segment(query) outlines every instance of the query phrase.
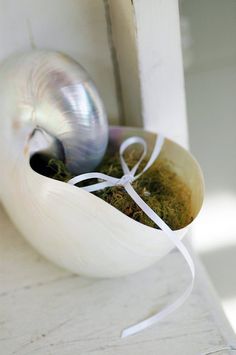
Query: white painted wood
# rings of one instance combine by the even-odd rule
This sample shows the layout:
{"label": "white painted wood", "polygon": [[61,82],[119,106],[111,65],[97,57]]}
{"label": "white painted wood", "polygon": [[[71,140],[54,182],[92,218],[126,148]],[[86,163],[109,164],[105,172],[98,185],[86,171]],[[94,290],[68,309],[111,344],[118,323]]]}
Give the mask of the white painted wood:
{"label": "white painted wood", "polygon": [[217,303],[210,287],[197,261],[197,280],[194,291],[186,304],[160,324],[153,327],[137,335],[123,340],[119,339],[120,331],[125,327],[138,321],[161,308],[181,291],[188,281],[190,276],[186,266],[178,252],[173,252],[154,267],[134,276],[111,280],[107,279],[98,281],[79,277],[55,267],[40,256],[25,242],[15,229],[2,209],[0,209],[0,353],[4,355],[16,354],[21,355],[69,355],[73,354],[120,355],[163,355],[167,354],[176,355],[199,355],[201,351],[214,348],[235,340],[234,336]]}
{"label": "white painted wood", "polygon": [[136,34],[136,26],[133,6],[131,1],[123,0],[109,0],[109,5],[111,25],[111,30],[117,61],[116,63],[119,76],[120,76],[120,87],[122,99],[124,117],[120,117],[126,125],[135,126],[142,126],[142,110],[140,86],[140,79],[138,65]]}
{"label": "white painted wood", "polygon": [[[180,292],[189,280],[188,271],[180,255],[176,252],[171,253],[154,267],[136,275],[119,279],[98,281],[75,276],[52,265],[40,256],[25,242],[12,225],[5,213],[0,208],[0,353],[4,355],[16,354],[23,355],[53,354],[62,355],[80,354],[161,355],[198,355],[203,351],[233,342],[235,338],[221,310],[217,300],[198,260],[195,260],[197,267],[197,279],[194,291],[186,304],[160,324],[155,326],[136,336],[123,340],[119,338],[120,331],[125,327],[138,321],[160,309]],[[80,61],[92,75],[100,91],[112,121],[118,122],[118,107],[113,72],[113,67],[108,46],[104,8],[102,0],[66,0],[36,1],[22,0],[18,2],[0,0],[0,36],[1,40],[0,59],[16,50],[25,49],[35,46],[63,50]],[[185,111],[177,0],[133,0],[135,18],[129,1],[127,5],[130,16],[126,24],[132,27],[131,17],[135,20],[141,86],[144,124],[146,128],[161,132],[185,146],[187,145],[187,129]],[[115,41],[120,58],[121,79],[124,90],[128,92],[127,60],[126,51],[129,40],[121,42],[123,34]],[[127,114],[135,125],[135,110],[140,111],[135,105],[135,97],[130,96],[131,105]],[[124,12],[125,1],[120,0],[119,12],[113,26],[120,26],[118,19]],[[132,56],[135,61],[134,46],[132,48]],[[135,38],[132,31],[132,46]],[[132,67],[133,78],[136,69]],[[138,88],[137,81],[133,90]]]}
{"label": "white painted wood", "polygon": [[32,1],[28,0],[22,0],[18,1],[14,0],[0,0],[0,60],[14,52],[34,47],[41,48],[46,48],[64,51],[80,62],[87,70],[95,82],[104,101],[111,123],[119,123],[118,110],[112,60],[108,43],[107,28],[104,5],[103,0],[49,0],[36,0]]}
{"label": "white painted wood", "polygon": [[185,106],[184,86],[181,47],[178,4],[178,0],[134,0],[133,3],[135,14],[139,68],[140,74],[144,127],[149,130],[158,131],[186,147],[188,146],[188,139]]}

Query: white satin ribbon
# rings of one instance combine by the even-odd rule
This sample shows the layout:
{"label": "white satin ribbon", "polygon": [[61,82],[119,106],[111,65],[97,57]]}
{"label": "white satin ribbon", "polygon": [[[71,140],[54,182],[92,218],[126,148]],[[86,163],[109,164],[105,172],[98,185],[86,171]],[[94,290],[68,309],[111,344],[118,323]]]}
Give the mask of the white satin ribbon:
{"label": "white satin ribbon", "polygon": [[[164,141],[164,137],[158,135],[152,154],[148,162],[142,171],[136,175],[135,174],[140,164],[146,155],[147,151],[147,145],[144,139],[140,137],[131,137],[127,139],[121,144],[119,152],[122,169],[124,174],[121,178],[117,178],[104,174],[96,172],[82,174],[75,177],[67,182],[73,185],[86,180],[96,178],[104,181],[88,186],[82,188],[85,190],[91,192],[103,189],[107,187],[115,186],[119,185],[124,187],[126,191],[136,203],[155,224],[161,229],[180,252],[182,254],[188,265],[192,276],[191,282],[183,294],[175,301],[167,306],[159,312],[152,316],[146,319],[123,330],[121,334],[122,338],[135,334],[158,322],[177,309],[186,301],[192,291],[195,277],[195,269],[193,261],[187,249],[182,242],[169,227],[142,199],[137,193],[132,186],[133,181],[137,179],[154,163],[161,151]],[[132,145],[137,143],[142,145],[143,153],[138,161],[131,170],[130,170],[125,161],[124,156],[125,150]]]}

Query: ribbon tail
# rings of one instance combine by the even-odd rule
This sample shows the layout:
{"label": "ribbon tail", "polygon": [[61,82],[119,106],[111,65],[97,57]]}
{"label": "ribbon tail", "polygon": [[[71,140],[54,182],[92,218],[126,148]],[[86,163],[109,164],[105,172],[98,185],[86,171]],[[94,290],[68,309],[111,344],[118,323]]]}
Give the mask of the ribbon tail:
{"label": "ribbon tail", "polygon": [[183,294],[174,302],[170,304],[165,307],[159,312],[152,316],[142,321],[123,330],[121,334],[121,338],[127,337],[131,335],[137,334],[137,333],[142,331],[145,329],[167,317],[170,314],[179,308],[187,299],[191,293],[192,291],[194,283],[192,279],[191,283]]}
{"label": "ribbon tail", "polygon": [[[152,316],[142,321],[123,330],[121,337],[126,337],[137,333],[158,322],[177,309],[186,301],[192,291],[195,277],[195,267],[192,259],[187,249],[181,241],[163,220],[148,206],[136,192],[131,185],[130,182],[138,178],[154,163],[161,151],[164,141],[164,136],[159,135],[156,141],[155,146],[148,163],[142,171],[142,172],[134,177],[139,165],[146,154],[147,150],[147,146],[145,140],[140,137],[132,137],[123,142],[120,148],[120,156],[121,164],[124,175],[122,178],[118,179],[99,172],[87,173],[72,178],[68,183],[73,184],[95,178],[103,181],[82,188],[90,192],[96,191],[104,188],[110,186],[120,185],[124,187],[126,191],[130,196],[149,218],[162,230],[183,256],[187,263],[191,272],[192,279],[190,284],[182,295],[175,301],[167,306],[159,312]],[[128,147],[135,143],[141,144],[143,148],[143,153],[136,165],[130,170],[123,157],[123,153]]]}
{"label": "ribbon tail", "polygon": [[183,243],[178,239],[174,233],[164,221],[146,204],[136,192],[130,184],[126,184],[125,188],[127,192],[132,198],[154,223],[159,226],[175,246],[180,252],[182,254],[188,265],[192,276],[192,279],[190,284],[185,291],[177,300],[172,303],[168,305],[162,310],[154,315],[142,321],[123,330],[121,336],[123,338],[128,336],[133,335],[162,320],[171,313],[178,309],[187,299],[191,293],[193,288],[195,276],[195,267],[192,259],[187,249]]}

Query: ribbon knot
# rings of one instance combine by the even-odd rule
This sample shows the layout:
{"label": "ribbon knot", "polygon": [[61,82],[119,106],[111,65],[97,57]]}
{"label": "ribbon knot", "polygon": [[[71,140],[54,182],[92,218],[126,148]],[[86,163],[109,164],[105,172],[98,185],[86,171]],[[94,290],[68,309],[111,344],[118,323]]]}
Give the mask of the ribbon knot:
{"label": "ribbon knot", "polygon": [[125,187],[128,184],[132,184],[135,179],[133,175],[129,174],[127,174],[123,175],[117,182],[116,185],[120,185]]}
{"label": "ribbon knot", "polygon": [[[83,174],[76,176],[67,182],[71,184],[75,184],[86,180],[95,178],[99,179],[99,182],[82,188],[85,190],[91,192],[114,186],[123,185],[126,191],[134,201],[144,212],[166,235],[184,257],[191,271],[192,279],[190,284],[182,295],[177,298],[174,302],[166,306],[161,311],[142,321],[123,330],[121,337],[126,337],[135,334],[160,321],[177,309],[186,301],[192,291],[195,275],[195,269],[193,261],[186,247],[170,228],[142,199],[133,188],[132,182],[139,178],[156,160],[162,148],[164,141],[164,137],[158,135],[151,155],[146,165],[139,174],[135,175],[139,167],[147,152],[147,145],[144,139],[140,137],[131,137],[127,139],[121,144],[119,152],[120,152],[120,161],[124,175],[120,178],[113,177],[102,173],[95,172]],[[131,170],[129,168],[123,156],[125,150],[133,144],[140,144],[143,149],[143,153],[138,161]]]}

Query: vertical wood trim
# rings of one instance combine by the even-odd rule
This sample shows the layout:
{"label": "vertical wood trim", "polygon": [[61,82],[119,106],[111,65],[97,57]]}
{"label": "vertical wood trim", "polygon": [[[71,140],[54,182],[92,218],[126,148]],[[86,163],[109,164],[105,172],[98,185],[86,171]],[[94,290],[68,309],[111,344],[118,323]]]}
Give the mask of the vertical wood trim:
{"label": "vertical wood trim", "polygon": [[149,130],[160,132],[184,146],[188,148],[188,139],[185,100],[182,58],[179,19],[178,0],[133,0],[135,14],[137,37],[137,44],[140,76],[144,127]]}
{"label": "vertical wood trim", "polygon": [[116,94],[118,104],[119,124],[121,125],[125,125],[125,116],[124,103],[122,91],[121,76],[118,59],[117,54],[117,50],[114,41],[113,35],[114,27],[111,18],[110,4],[109,0],[103,0],[104,4],[106,21],[107,27],[107,31],[108,43],[110,51],[111,58],[113,66],[113,73],[115,82]]}

